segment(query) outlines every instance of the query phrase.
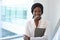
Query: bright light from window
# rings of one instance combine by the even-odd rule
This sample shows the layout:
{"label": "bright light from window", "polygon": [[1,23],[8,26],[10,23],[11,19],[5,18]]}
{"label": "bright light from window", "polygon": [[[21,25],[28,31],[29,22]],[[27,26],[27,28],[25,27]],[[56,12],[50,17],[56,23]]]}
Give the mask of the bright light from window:
{"label": "bright light from window", "polygon": [[[9,6],[9,7],[13,6],[14,7],[24,5],[25,6],[31,4],[32,0],[3,0],[2,3],[2,5]],[[28,2],[29,2],[29,3],[28,4]]]}

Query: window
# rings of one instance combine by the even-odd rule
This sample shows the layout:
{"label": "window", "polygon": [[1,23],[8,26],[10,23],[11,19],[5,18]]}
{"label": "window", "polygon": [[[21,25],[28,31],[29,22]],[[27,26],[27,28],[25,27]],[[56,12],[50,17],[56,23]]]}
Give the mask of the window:
{"label": "window", "polygon": [[2,18],[1,17],[2,21],[11,22],[12,22],[13,18],[14,19],[16,20],[17,18],[20,19],[27,19],[27,9],[25,7],[25,10],[22,6],[22,8],[15,8],[17,7],[13,8],[14,7],[10,8],[12,7],[1,6],[1,8],[2,16],[1,14]]}
{"label": "window", "polygon": [[[23,36],[24,33],[25,31],[25,26],[28,19],[30,19],[30,17],[32,17],[31,13],[30,13],[31,11],[30,11],[31,6],[33,4],[33,0],[3,0],[3,1],[1,1],[1,5],[0,6],[1,9],[0,11],[1,11],[1,20],[2,20],[2,25],[3,26],[2,29],[6,33],[7,31],[8,35],[5,35],[5,34],[3,35],[2,33],[3,36],[5,37],[8,37],[4,39],[8,39],[8,38],[11,38],[11,36],[13,36],[12,38],[15,38],[16,39],[16,37],[22,36],[21,35]],[[23,38],[20,38],[20,40],[22,39],[23,40]],[[12,33],[14,33],[12,34]],[[8,36],[8,35],[10,35]],[[29,2],[29,3],[28,2]],[[3,29],[4,29],[4,30]],[[5,36],[4,35],[5,35]],[[15,36],[14,35],[15,35]],[[18,39],[17,39],[18,40]]]}

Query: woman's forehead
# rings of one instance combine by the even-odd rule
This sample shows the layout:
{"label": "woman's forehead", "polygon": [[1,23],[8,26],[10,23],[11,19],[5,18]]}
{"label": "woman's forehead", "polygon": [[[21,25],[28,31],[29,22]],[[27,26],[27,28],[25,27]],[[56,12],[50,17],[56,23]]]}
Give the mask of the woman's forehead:
{"label": "woman's forehead", "polygon": [[41,8],[39,7],[37,7],[33,10],[39,10],[40,12]]}

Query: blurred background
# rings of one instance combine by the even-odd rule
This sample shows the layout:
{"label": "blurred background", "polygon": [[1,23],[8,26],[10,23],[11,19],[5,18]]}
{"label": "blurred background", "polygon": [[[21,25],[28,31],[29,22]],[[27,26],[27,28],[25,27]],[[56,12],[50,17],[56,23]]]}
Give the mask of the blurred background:
{"label": "blurred background", "polygon": [[43,3],[44,8],[44,12],[42,16],[43,18],[48,20],[49,22],[50,20],[50,24],[51,24],[49,28],[50,28],[50,35],[48,32],[49,38],[49,40],[60,40],[59,36],[60,38],[60,19],[59,21],[60,17],[60,0],[0,0],[0,40],[25,40],[23,39],[25,31],[26,22],[32,18],[31,8],[32,4],[36,3],[37,2],[41,3],[42,5]]}

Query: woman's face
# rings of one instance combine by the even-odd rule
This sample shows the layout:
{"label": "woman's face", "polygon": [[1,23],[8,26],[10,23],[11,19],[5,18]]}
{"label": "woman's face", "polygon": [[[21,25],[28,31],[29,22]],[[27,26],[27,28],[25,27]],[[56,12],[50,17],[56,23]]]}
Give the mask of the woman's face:
{"label": "woman's face", "polygon": [[36,16],[41,17],[42,13],[42,12],[40,7],[36,7],[33,11],[33,16],[35,17]]}

